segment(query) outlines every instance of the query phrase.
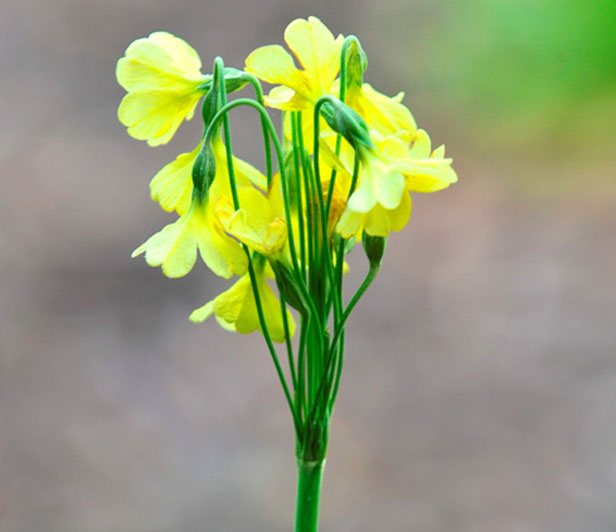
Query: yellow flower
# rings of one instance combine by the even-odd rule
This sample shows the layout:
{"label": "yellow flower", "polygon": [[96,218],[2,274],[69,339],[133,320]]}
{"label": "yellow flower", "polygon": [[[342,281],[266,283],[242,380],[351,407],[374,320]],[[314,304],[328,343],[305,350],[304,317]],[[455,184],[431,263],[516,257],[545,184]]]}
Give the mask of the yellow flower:
{"label": "yellow flower", "polygon": [[[193,188],[192,175],[192,168],[201,147],[201,142],[192,152],[180,154],[176,159],[161,169],[150,182],[150,191],[152,200],[158,202],[164,210],[170,212],[175,210],[182,215],[190,206]],[[233,159],[237,186],[249,186],[251,182],[262,189],[267,186],[267,180],[265,176],[250,164],[234,156]],[[212,141],[212,148],[216,165],[216,180],[222,183],[229,183],[229,178],[226,151],[220,137],[216,136]],[[225,191],[230,196],[230,190]]]}
{"label": "yellow flower", "polygon": [[244,243],[251,249],[263,255],[275,255],[282,251],[286,242],[287,234],[286,222],[276,211],[274,204],[266,197],[253,187],[242,187],[238,191],[240,209],[234,210],[233,204],[229,196],[221,196],[217,202],[215,208],[217,216],[225,230],[240,241]]}
{"label": "yellow flower", "polygon": [[[223,328],[245,334],[249,334],[257,330],[262,331],[250,278],[248,273],[243,276],[230,288],[192,313],[189,319],[195,323],[202,322],[214,314],[219,323]],[[280,302],[266,280],[265,275],[265,267],[264,262],[254,261],[256,282],[268,331],[273,341],[280,343],[285,342],[285,335],[283,319]],[[291,313],[287,310],[287,316],[290,336],[293,336],[295,329],[295,323]]]}
{"label": "yellow flower", "polygon": [[[430,139],[425,131],[419,129],[413,139],[410,147],[403,139],[409,137],[403,134],[382,138],[375,134],[375,149],[361,148],[360,154],[361,162],[359,178],[355,191],[351,194],[345,211],[338,222],[337,230],[345,239],[358,234],[362,228],[369,234],[375,236],[387,236],[389,232],[401,230],[408,221],[411,211],[411,200],[408,192],[432,192],[446,188],[458,180],[455,172],[451,167],[451,159],[445,159],[443,145],[430,154]],[[346,166],[345,181],[348,182],[348,166]]]}
{"label": "yellow flower", "polygon": [[201,62],[195,50],[183,40],[166,32],[154,32],[149,37],[136,40],[127,49],[124,56],[118,61],[116,74],[119,84],[128,91],[122,101],[118,110],[118,117],[121,123],[128,127],[128,133],[136,139],[147,140],[149,145],[154,146],[167,143],[172,137],[184,119],[192,118],[196,106],[204,91],[198,88],[207,78],[200,72]]}
{"label": "yellow flower", "polygon": [[145,252],[146,263],[153,267],[162,266],[162,271],[166,276],[174,278],[183,276],[191,271],[196,261],[198,249],[203,260],[214,273],[227,279],[234,275],[243,275],[247,268],[247,257],[240,245],[233,239],[225,234],[213,211],[211,199],[200,203],[195,197],[190,207],[176,222],[169,224],[152,236],[132,253],[133,258]]}
{"label": "yellow flower", "polygon": [[261,80],[278,86],[272,90],[266,100],[267,104],[273,107],[286,110],[300,110],[309,109],[322,96],[330,93],[331,87],[338,73],[340,65],[340,52],[343,38],[340,34],[335,40],[333,34],[317,17],[311,16],[307,19],[296,19],[289,24],[284,33],[285,42],[294,53],[304,70],[296,68],[292,56],[282,47],[278,45],[263,46],[253,51],[246,60],[246,71],[253,74]]}
{"label": "yellow flower", "polygon": [[[265,103],[271,107],[292,111],[301,111],[304,146],[311,153],[313,148],[313,108],[319,98],[332,92],[332,87],[340,67],[340,53],[343,40],[342,34],[335,38],[329,29],[316,17],[311,16],[307,19],[296,19],[289,24],[284,33],[285,42],[294,53],[303,69],[298,69],[295,65],[293,58],[282,46],[276,45],[263,46],[253,51],[246,59],[246,71],[254,75],[263,81],[276,85],[265,98]],[[290,116],[286,115],[283,124],[283,131],[286,138],[291,139],[291,125]],[[326,123],[323,119],[320,124],[322,131],[326,128]]]}

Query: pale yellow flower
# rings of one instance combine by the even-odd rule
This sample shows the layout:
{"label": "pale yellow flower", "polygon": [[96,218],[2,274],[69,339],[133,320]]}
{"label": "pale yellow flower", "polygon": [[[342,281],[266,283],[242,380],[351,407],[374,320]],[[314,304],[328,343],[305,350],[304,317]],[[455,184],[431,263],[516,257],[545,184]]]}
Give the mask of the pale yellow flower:
{"label": "pale yellow flower", "polygon": [[132,253],[133,258],[145,252],[146,263],[153,267],[162,266],[162,271],[166,276],[174,278],[184,276],[192,270],[197,258],[197,249],[206,264],[215,274],[225,278],[245,274],[247,267],[247,257],[239,243],[225,233],[221,225],[216,219],[211,199],[201,202],[195,197],[190,207],[176,222],[169,224],[152,236]]}
{"label": "pale yellow flower", "polygon": [[[458,180],[455,172],[451,167],[452,160],[444,158],[444,147],[440,147],[431,153],[430,140],[425,130],[417,130],[409,147],[408,135],[402,134],[383,138],[374,133],[375,147],[372,149],[361,147],[360,152],[361,163],[359,177],[356,188],[349,198],[346,208],[337,225],[337,230],[345,239],[358,234],[362,229],[372,236],[387,236],[389,232],[401,230],[408,221],[411,211],[411,201],[409,192],[432,192],[446,188]],[[349,184],[350,166],[348,162],[343,164],[344,171],[341,183]]]}
{"label": "pale yellow flower", "polygon": [[276,211],[275,206],[269,199],[256,189],[252,187],[242,187],[238,191],[240,209],[235,210],[231,198],[223,196],[217,201],[215,209],[219,220],[227,232],[245,244],[252,250],[266,256],[275,255],[281,252],[285,246],[287,235],[287,228],[285,220]]}
{"label": "pale yellow flower", "polygon": [[[192,170],[195,160],[201,148],[201,142],[192,152],[180,154],[176,159],[161,169],[150,182],[150,191],[152,200],[157,201],[164,210],[170,212],[175,210],[182,215],[190,206],[193,191]],[[237,186],[249,186],[251,183],[263,189],[267,187],[267,179],[261,172],[249,163],[234,156],[233,161]],[[216,165],[216,179],[222,182],[229,182],[229,178],[226,151],[219,135],[212,140],[212,150]],[[227,194],[231,193],[227,190]]]}
{"label": "pale yellow flower", "polygon": [[127,49],[124,56],[118,61],[116,72],[118,83],[129,92],[123,99],[118,110],[118,118],[128,129],[129,134],[138,140],[147,140],[149,145],[154,146],[167,143],[171,139],[183,120],[192,118],[196,106],[204,91],[198,87],[208,78],[200,72],[201,61],[195,50],[183,40],[167,32],[153,32],[149,37],[136,40]]}
{"label": "pale yellow flower", "polygon": [[340,34],[336,39],[329,29],[316,17],[311,16],[307,19],[296,19],[289,24],[284,33],[285,42],[294,53],[303,69],[299,69],[295,66],[292,56],[282,47],[278,45],[263,46],[252,52],[246,60],[246,70],[263,81],[279,86],[274,88],[266,99],[267,105],[286,110],[302,110],[309,109],[322,96],[330,93],[331,87],[338,73],[340,65],[340,52],[343,38]]}

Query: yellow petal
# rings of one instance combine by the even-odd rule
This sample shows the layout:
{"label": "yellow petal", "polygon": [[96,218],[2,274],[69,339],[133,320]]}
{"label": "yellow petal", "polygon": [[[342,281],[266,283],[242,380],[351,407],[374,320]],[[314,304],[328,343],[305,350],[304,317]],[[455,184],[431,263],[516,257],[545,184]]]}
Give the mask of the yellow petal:
{"label": "yellow petal", "polygon": [[274,218],[272,214],[268,199],[255,189],[251,187],[242,187],[238,192],[240,210],[234,211],[229,197],[223,197],[218,200],[216,206],[216,214],[226,231],[251,248],[264,255],[269,255],[281,251],[285,244],[287,232],[285,222],[280,218]]}
{"label": "yellow petal", "polygon": [[231,323],[235,323],[239,318],[248,297],[250,297],[251,287],[249,275],[244,275],[227,290],[215,298],[214,303],[214,310],[217,316]]}
{"label": "yellow petal", "polygon": [[189,120],[192,116],[201,94],[200,92],[185,93],[173,91],[147,90],[141,90],[129,93],[123,98],[118,110],[118,117],[121,123],[128,127],[128,134],[139,140],[147,140],[149,145],[154,146],[167,143],[172,137],[184,119]]}
{"label": "yellow petal", "polygon": [[133,252],[133,257],[145,252],[146,256],[146,262],[153,267],[162,266],[163,273],[169,277],[181,277],[187,274],[193,267],[196,261],[198,248],[204,261],[215,274],[228,278],[235,274],[242,275],[247,269],[247,259],[244,252],[236,241],[227,236],[217,224],[213,222],[213,216],[209,213],[207,204],[193,203],[190,209],[175,222],[166,226]]}
{"label": "yellow petal", "polygon": [[[235,275],[243,275],[247,269],[248,261],[245,252],[237,242],[225,234],[219,226],[212,220],[208,220],[207,226],[203,226],[197,233],[197,240],[200,254],[203,260],[206,264],[215,274],[224,278],[229,278]],[[207,216],[213,218],[213,213]]]}
{"label": "yellow petal", "polygon": [[451,184],[457,181],[457,176],[451,165],[452,159],[444,159],[428,158],[426,159],[405,161],[400,167],[405,176],[406,186],[409,191],[426,193],[433,192],[447,188]]}
{"label": "yellow petal", "polygon": [[204,321],[212,315],[214,311],[214,300],[208,302],[204,305],[194,310],[189,316],[189,320],[194,323],[200,323]]}
{"label": "yellow petal", "polygon": [[361,223],[363,215],[355,212],[347,208],[347,209],[342,215],[337,225],[336,230],[345,240],[357,234],[361,227]]}
{"label": "yellow petal", "polygon": [[124,57],[119,60],[116,69],[116,75],[119,83],[128,91],[150,89],[185,90],[202,82],[205,77],[200,72],[201,62],[196,51],[181,39],[165,32],[154,32],[149,37],[136,40],[127,49]]}
{"label": "yellow petal", "polygon": [[399,205],[405,188],[405,180],[401,173],[383,166],[380,175],[374,181],[374,191],[376,201],[386,209],[394,209]]}
{"label": "yellow petal", "polygon": [[409,109],[400,102],[403,96],[402,92],[395,97],[391,98],[375,90],[369,84],[364,83],[361,90],[350,91],[349,96],[349,105],[355,109],[365,120],[370,128],[385,136],[394,134],[401,130],[414,134],[417,128],[416,123]]}
{"label": "yellow petal", "polygon": [[238,158],[234,157],[233,159],[235,167],[236,176],[240,182],[244,180],[247,180],[264,191],[267,187],[267,177],[260,172],[259,170],[249,163]]}
{"label": "yellow petal", "polygon": [[391,231],[397,231],[403,228],[407,223],[409,219],[411,211],[411,202],[409,192],[404,194],[398,207],[394,209],[386,209],[379,204],[369,213],[365,215],[364,224],[364,230],[369,234],[373,236],[380,236],[384,237],[388,236]]}
{"label": "yellow petal", "polygon": [[290,54],[281,45],[268,45],[256,49],[246,58],[246,72],[251,73],[263,81],[273,84],[286,85],[293,80],[297,70]]}
{"label": "yellow petal", "polygon": [[412,142],[411,148],[409,153],[409,157],[416,159],[421,159],[430,157],[431,147],[431,142],[429,136],[425,130],[419,129],[413,139]]}
{"label": "yellow petal", "polygon": [[297,111],[309,109],[311,105],[311,101],[294,90],[285,86],[277,86],[272,89],[269,94],[264,97],[265,104],[273,108],[290,111]]}
{"label": "yellow petal", "polygon": [[294,52],[301,64],[308,73],[317,86],[312,88],[319,91],[321,95],[328,92],[338,72],[340,64],[340,51],[342,43],[342,36],[335,40],[330,30],[316,17],[312,16],[307,19],[297,19],[291,22],[287,27],[284,34],[284,38],[290,49]]}
{"label": "yellow petal", "polygon": [[166,226],[160,231],[152,236],[142,245],[133,252],[133,257],[145,252],[148,265],[155,267],[162,266],[163,273],[172,278],[185,276],[192,268],[196,260],[196,250],[195,239],[191,230],[189,215],[184,215],[175,222]]}
{"label": "yellow petal", "polygon": [[196,157],[201,147],[200,143],[192,152],[180,154],[176,159],[162,168],[154,177],[150,183],[150,191],[152,200],[157,201],[164,210],[170,212],[176,210],[180,215],[188,209],[190,205],[193,187],[192,178],[192,169]]}

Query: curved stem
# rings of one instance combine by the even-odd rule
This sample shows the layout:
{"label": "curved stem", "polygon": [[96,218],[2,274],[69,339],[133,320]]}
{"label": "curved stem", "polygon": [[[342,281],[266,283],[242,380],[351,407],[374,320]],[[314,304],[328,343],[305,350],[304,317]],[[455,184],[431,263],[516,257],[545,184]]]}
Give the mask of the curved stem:
{"label": "curved stem", "polygon": [[[287,401],[293,417],[296,433],[299,434],[300,428],[296,410],[283,372],[274,346],[270,336],[262,305],[253,262],[250,251],[246,245],[242,243],[242,246],[248,258],[248,268],[260,325],[267,345],[273,361]],[[239,199],[235,177],[228,114],[222,114],[228,172],[234,207],[236,211],[240,209]],[[226,94],[224,76],[220,76],[220,96],[223,109],[226,104]],[[221,58],[217,57],[214,64],[214,68],[220,72],[224,72],[224,64]],[[209,141],[208,136],[210,130],[209,127],[205,142]],[[218,113],[212,121],[214,124]]]}

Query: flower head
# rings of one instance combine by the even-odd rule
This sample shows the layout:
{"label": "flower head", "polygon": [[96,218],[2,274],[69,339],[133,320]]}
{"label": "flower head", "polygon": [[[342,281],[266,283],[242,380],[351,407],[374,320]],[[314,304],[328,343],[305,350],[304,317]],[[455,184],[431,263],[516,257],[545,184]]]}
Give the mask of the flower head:
{"label": "flower head", "polygon": [[207,200],[201,202],[195,198],[190,207],[176,222],[169,224],[152,236],[132,253],[133,258],[145,252],[146,263],[153,267],[162,266],[162,271],[166,276],[174,278],[184,276],[192,270],[197,258],[197,249],[208,267],[216,274],[225,278],[245,273],[247,268],[247,257],[240,245],[225,233],[219,222],[216,220],[211,201]]}
{"label": "flower head", "polygon": [[335,38],[329,29],[316,17],[311,16],[307,19],[296,19],[289,24],[284,33],[285,42],[294,53],[303,69],[299,69],[295,66],[292,56],[282,47],[278,45],[263,46],[253,51],[246,60],[246,70],[263,81],[276,85],[265,100],[267,104],[276,108],[288,110],[302,110],[309,109],[322,96],[329,93],[340,68],[340,51],[343,39],[341,35]]}
{"label": "flower head", "polygon": [[[175,211],[182,215],[190,206],[193,190],[192,169],[202,145],[200,142],[193,151],[181,154],[173,161],[162,168],[150,182],[150,192],[152,200],[158,202],[163,209],[168,212]],[[240,186],[248,186],[252,183],[260,188],[265,188],[267,184],[267,179],[262,173],[249,163],[234,156],[233,161],[235,171],[236,183]],[[229,183],[228,167],[226,151],[220,137],[216,135],[212,141],[212,149],[216,166],[216,179],[221,183]],[[230,196],[230,191],[227,187],[224,192]]]}
{"label": "flower head", "polygon": [[282,251],[285,245],[287,236],[287,228],[285,220],[276,212],[275,205],[269,199],[256,189],[252,187],[243,187],[238,190],[240,209],[234,210],[232,200],[227,196],[223,196],[217,201],[215,209],[219,220],[227,232],[245,244],[252,250],[266,256],[278,254]]}
{"label": "flower head", "polygon": [[362,227],[370,236],[387,236],[389,232],[401,230],[408,221],[411,211],[411,200],[408,192],[432,192],[446,188],[457,180],[455,172],[451,167],[451,159],[444,158],[444,146],[431,153],[430,140],[426,132],[418,129],[409,147],[407,134],[382,138],[375,134],[375,148],[360,147],[361,168],[357,186],[350,196],[347,206],[338,223],[337,230],[345,239],[357,234]]}
{"label": "flower head", "polygon": [[171,139],[183,120],[192,118],[197,102],[205,92],[198,87],[208,78],[200,72],[201,62],[195,50],[183,40],[167,32],[153,32],[149,37],[136,40],[127,49],[124,56],[117,62],[116,75],[119,84],[128,91],[122,101],[118,110],[118,118],[128,129],[129,134],[138,140],[147,140],[149,145],[154,146],[167,143]]}

